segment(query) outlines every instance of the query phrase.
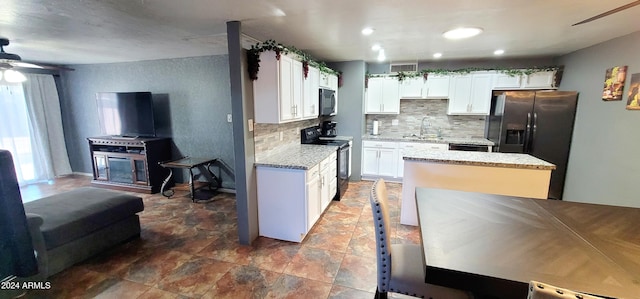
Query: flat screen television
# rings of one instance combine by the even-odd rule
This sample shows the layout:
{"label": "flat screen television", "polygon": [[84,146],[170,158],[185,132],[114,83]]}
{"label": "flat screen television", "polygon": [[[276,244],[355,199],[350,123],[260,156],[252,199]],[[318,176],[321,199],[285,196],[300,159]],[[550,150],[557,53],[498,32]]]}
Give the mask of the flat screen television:
{"label": "flat screen television", "polygon": [[153,107],[152,94],[149,92],[98,92],[96,95],[99,120],[102,133],[107,135],[132,138],[137,137],[156,137]]}

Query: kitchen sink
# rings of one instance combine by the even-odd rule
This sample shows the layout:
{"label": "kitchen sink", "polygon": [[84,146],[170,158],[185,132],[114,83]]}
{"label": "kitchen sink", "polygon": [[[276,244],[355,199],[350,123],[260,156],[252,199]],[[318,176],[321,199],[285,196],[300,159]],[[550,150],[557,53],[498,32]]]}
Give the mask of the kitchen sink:
{"label": "kitchen sink", "polygon": [[410,134],[412,135],[404,135],[401,137],[408,139],[428,140],[443,140],[443,137],[431,136],[429,135],[421,136],[414,134]]}

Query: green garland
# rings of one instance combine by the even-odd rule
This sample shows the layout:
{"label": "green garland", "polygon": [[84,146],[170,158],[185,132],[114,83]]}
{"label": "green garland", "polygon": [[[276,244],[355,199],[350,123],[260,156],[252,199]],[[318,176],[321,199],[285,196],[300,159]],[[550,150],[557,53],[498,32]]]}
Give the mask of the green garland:
{"label": "green garland", "polygon": [[[278,60],[283,52],[286,55],[291,53],[297,55],[304,65],[315,67],[321,72],[340,76],[340,73],[329,68],[324,62],[320,62],[313,59],[312,56],[307,53],[292,46],[286,46],[271,39],[270,39],[262,43],[257,43],[250,48],[247,52],[248,68],[249,76],[251,80],[256,80],[259,71],[260,53],[268,51],[274,51]],[[306,77],[306,70],[305,75]]]}
{"label": "green garland", "polygon": [[451,70],[445,69],[425,69],[415,72],[399,72],[396,74],[370,74],[368,71],[365,75],[365,79],[379,77],[397,77],[400,82],[407,78],[423,77],[426,79],[429,74],[442,75],[451,75],[468,74],[472,72],[483,71],[495,71],[512,76],[529,75],[537,72],[554,71],[562,70],[563,66],[544,66],[542,67],[535,67],[522,69],[500,68],[496,67],[490,68],[477,68],[475,67]]}

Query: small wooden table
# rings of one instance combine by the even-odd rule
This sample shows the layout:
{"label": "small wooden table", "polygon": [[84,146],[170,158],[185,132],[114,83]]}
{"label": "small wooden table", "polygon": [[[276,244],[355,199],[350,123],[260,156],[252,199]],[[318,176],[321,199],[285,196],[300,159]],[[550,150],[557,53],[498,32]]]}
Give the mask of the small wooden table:
{"label": "small wooden table", "polygon": [[[166,168],[169,168],[169,174],[163,182],[161,189],[161,194],[169,198],[175,193],[174,190],[165,190],[166,185],[168,184],[173,175],[173,168],[180,169],[188,169],[189,173],[189,188],[192,201],[195,202],[195,191],[203,187],[208,187],[209,189],[218,188],[221,184],[221,180],[213,174],[209,167],[218,159],[188,157],[184,157],[179,159],[170,161],[160,162],[159,165]],[[200,174],[206,178],[206,182],[196,187],[194,180],[194,174],[193,169],[198,168]]]}
{"label": "small wooden table", "polygon": [[622,298],[640,298],[640,209],[632,208],[551,200],[544,200],[470,192],[425,188],[416,188],[416,201],[426,267],[425,282],[472,291],[480,295],[501,298],[526,298],[528,281],[535,280],[573,290],[597,295]]}

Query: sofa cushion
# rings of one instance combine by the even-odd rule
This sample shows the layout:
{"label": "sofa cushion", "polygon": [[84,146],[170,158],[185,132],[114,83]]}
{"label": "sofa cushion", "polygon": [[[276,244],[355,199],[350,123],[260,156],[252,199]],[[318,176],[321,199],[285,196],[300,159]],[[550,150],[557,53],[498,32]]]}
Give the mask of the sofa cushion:
{"label": "sofa cushion", "polygon": [[124,193],[104,189],[88,187],[83,187],[71,191],[58,194],[33,201],[24,204],[25,212],[40,215],[44,221],[41,229],[47,249],[52,249],[131,216],[144,210],[142,198]]}

